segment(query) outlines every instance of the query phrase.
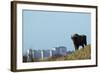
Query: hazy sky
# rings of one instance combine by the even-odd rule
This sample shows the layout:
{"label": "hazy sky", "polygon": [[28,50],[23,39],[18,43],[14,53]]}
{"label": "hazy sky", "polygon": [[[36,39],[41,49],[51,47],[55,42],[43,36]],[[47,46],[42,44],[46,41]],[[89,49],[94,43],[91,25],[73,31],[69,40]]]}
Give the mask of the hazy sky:
{"label": "hazy sky", "polygon": [[44,11],[35,11],[27,10],[23,10],[23,26],[22,30],[23,34],[22,39],[23,37],[22,44],[23,42],[22,48],[23,46],[23,53],[28,49],[32,48],[33,49],[50,49],[54,47],[64,46],[67,47],[67,50],[74,50],[74,46],[72,41],[71,39],[71,35],[73,35],[75,33],[88,35],[87,36],[88,45],[91,41],[91,14],[89,13],[83,13],[61,12]]}

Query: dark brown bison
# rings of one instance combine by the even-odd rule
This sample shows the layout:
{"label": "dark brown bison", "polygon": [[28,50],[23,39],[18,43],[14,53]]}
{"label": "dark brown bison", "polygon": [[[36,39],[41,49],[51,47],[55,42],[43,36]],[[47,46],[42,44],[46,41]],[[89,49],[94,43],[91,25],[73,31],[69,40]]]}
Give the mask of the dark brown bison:
{"label": "dark brown bison", "polygon": [[75,48],[75,50],[78,50],[79,46],[82,46],[84,48],[85,45],[87,45],[86,35],[82,35],[74,34],[74,35],[70,37],[72,38]]}

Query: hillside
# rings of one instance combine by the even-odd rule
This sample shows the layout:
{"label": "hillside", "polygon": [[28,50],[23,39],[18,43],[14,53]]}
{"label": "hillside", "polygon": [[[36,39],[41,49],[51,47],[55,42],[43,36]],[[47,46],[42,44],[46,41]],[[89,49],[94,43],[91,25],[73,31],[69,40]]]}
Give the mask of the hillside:
{"label": "hillside", "polygon": [[80,48],[80,49],[66,56],[61,56],[59,57],[57,56],[49,58],[48,61],[54,61],[67,60],[76,60],[87,59],[91,59],[91,46],[89,45],[85,46],[84,48]]}
{"label": "hillside", "polygon": [[71,54],[67,56],[66,56],[64,60],[76,60],[87,59],[91,59],[91,47],[92,46],[89,45],[85,46],[86,47],[79,49],[81,50],[78,50]]}

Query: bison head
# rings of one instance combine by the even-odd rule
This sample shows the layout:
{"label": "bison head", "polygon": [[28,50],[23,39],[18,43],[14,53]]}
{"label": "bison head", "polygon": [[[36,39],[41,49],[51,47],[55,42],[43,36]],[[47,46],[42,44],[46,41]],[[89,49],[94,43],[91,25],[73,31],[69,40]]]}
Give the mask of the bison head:
{"label": "bison head", "polygon": [[74,40],[78,38],[80,36],[77,34],[75,34],[71,36],[71,39]]}

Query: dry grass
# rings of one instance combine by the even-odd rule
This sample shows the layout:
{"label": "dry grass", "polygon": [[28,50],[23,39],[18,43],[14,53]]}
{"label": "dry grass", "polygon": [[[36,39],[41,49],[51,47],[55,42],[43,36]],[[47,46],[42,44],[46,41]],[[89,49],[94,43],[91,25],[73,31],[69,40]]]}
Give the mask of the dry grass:
{"label": "dry grass", "polygon": [[91,59],[91,47],[92,46],[89,45],[85,46],[86,47],[79,49],[81,50],[78,50],[71,54],[67,56],[66,56],[64,60],[76,60],[87,59]]}

